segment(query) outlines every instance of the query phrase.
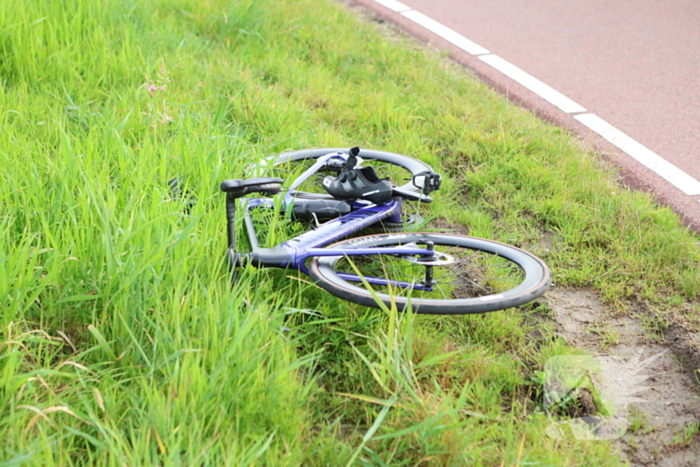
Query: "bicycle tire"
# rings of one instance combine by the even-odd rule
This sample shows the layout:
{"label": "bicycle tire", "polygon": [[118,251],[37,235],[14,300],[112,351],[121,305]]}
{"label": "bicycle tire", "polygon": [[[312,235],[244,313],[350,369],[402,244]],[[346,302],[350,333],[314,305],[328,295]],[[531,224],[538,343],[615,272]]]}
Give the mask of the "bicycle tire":
{"label": "bicycle tire", "polygon": [[[400,312],[411,308],[413,312],[425,314],[467,314],[492,312],[526,304],[543,295],[551,283],[551,272],[542,260],[524,250],[498,242],[472,237],[431,233],[390,234],[370,235],[339,242],[328,248],[363,248],[399,246],[412,243],[423,244],[434,241],[437,258],[442,258],[448,261],[458,253],[467,255],[451,262],[452,267],[433,268],[440,289],[429,292],[406,288],[400,290],[390,286],[370,286],[371,291],[364,282],[350,282],[340,277],[338,273],[357,274],[349,263],[350,259],[362,276],[386,277],[391,280],[400,280],[414,284],[424,277],[425,266],[398,255],[336,256],[313,257],[309,264],[309,275],[321,288],[342,299],[365,306],[380,308],[378,301],[389,307],[395,304]],[[486,268],[509,275],[505,277],[477,277],[478,272],[486,272]],[[459,281],[455,283],[446,283],[452,276]],[[508,284],[504,288],[498,284]]]}
{"label": "bicycle tire", "polygon": [[[417,159],[400,154],[370,149],[361,149],[359,155],[365,165],[372,165],[380,178],[388,176],[393,183],[403,189],[413,192],[421,191],[411,182],[414,176],[426,171],[433,171],[431,166]],[[292,151],[269,157],[249,167],[250,176],[277,176],[281,178],[287,178],[289,173],[302,172],[305,164],[310,167],[316,159],[325,155],[336,152],[348,153],[349,148],[318,148]],[[332,199],[331,195],[326,192],[321,185],[322,177],[336,172],[322,170],[317,178],[313,178],[306,182],[294,192],[292,196],[316,199]],[[401,185],[399,178],[409,178],[409,182]],[[301,168],[292,167],[288,164],[299,165]]]}

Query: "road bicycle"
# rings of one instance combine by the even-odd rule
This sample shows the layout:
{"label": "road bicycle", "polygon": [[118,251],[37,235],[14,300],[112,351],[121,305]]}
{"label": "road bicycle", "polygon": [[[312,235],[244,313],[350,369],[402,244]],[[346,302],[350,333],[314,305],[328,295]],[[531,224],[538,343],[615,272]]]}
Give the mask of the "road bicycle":
{"label": "road bicycle", "polygon": [[[440,233],[403,231],[417,222],[418,217],[404,209],[409,202],[428,203],[434,201],[430,194],[440,188],[441,178],[428,164],[407,156],[383,151],[354,148],[325,148],[290,152],[267,158],[248,168],[253,178],[223,181],[220,189],[225,192],[228,242],[227,259],[232,272],[245,265],[272,268],[295,269],[309,276],[319,287],[344,300],[370,307],[395,306],[397,310],[428,314],[463,314],[491,312],[525,304],[543,295],[551,284],[551,274],[545,263],[529,252],[498,242],[472,237]],[[370,166],[377,174],[391,179],[391,197],[387,202],[375,204],[360,196],[353,199],[340,199],[325,192],[322,185],[345,170],[357,170]],[[309,223],[310,227],[300,234],[272,247],[261,248],[258,235],[261,225],[252,218],[262,212],[266,215],[282,216]],[[237,208],[241,210],[250,252],[239,252],[236,248]],[[386,229],[387,233],[355,236],[371,227]],[[261,194],[267,197],[243,197],[248,194]],[[290,183],[284,190],[285,177]]]}

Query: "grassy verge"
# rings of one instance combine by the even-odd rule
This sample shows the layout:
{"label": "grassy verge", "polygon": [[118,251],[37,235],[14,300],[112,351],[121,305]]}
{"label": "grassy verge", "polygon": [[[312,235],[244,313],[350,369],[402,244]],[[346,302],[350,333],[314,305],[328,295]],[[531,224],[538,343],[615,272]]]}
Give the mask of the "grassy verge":
{"label": "grassy verge", "polygon": [[[692,318],[699,284],[697,241],[668,210],[615,184],[612,170],[598,166],[567,134],[514,107],[457,68],[418,48],[388,42],[332,1],[123,0],[0,2],[0,438],[0,465],[458,465],[471,464],[615,465],[608,445],[553,440],[543,435],[548,423],[532,376],[549,356],[572,352],[545,329],[545,338],[533,343],[524,317],[547,309],[544,304],[477,317],[435,318],[385,313],[353,306],[324,294],[301,278],[274,271],[248,271],[231,291],[223,264],[223,200],[216,188],[220,180],[240,175],[245,164],[284,149],[357,145],[413,155],[441,168],[448,180],[431,213],[473,234],[530,248],[550,262],[558,285],[593,286],[621,312],[632,298],[658,313],[679,307]],[[178,174],[199,201],[189,212],[169,196],[166,180]]]}

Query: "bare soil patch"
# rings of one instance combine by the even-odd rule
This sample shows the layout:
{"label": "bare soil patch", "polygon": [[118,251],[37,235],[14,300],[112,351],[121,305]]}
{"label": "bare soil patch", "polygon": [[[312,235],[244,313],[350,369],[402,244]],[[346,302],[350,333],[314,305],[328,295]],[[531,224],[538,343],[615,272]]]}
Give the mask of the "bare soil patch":
{"label": "bare soil patch", "polygon": [[553,289],[546,295],[549,307],[553,310],[557,333],[572,345],[587,350],[592,354],[618,357],[627,361],[643,360],[656,356],[641,372],[648,377],[643,386],[648,387],[637,395],[646,401],[630,404],[628,418],[630,422],[626,434],[617,442],[621,455],[633,466],[700,466],[700,438],[697,434],[700,420],[700,394],[692,376],[700,361],[697,348],[690,338],[690,333],[679,325],[672,325],[666,332],[666,340],[659,336],[640,319],[629,315],[612,316],[594,292],[586,290]]}

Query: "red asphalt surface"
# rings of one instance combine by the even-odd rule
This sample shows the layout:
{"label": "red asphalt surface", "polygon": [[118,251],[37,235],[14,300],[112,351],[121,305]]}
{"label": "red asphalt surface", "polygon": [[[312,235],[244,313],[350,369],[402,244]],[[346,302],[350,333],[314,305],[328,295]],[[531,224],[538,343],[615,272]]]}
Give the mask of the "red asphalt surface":
{"label": "red asphalt surface", "polygon": [[700,0],[677,0],[671,3],[652,0],[585,0],[502,0],[497,2],[470,0],[403,0],[398,4],[422,13],[518,67],[584,107],[586,111],[566,113],[485,63],[476,56],[462,50],[403,15],[373,0],[353,0],[422,40],[449,51],[455,60],[472,69],[480,77],[542,117],[570,129],[620,167],[623,181],[632,187],[655,193],[659,201],[672,207],[695,230],[700,232],[700,193],[686,194],[576,120],[574,116],[585,113],[595,114],[700,182]]}

